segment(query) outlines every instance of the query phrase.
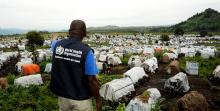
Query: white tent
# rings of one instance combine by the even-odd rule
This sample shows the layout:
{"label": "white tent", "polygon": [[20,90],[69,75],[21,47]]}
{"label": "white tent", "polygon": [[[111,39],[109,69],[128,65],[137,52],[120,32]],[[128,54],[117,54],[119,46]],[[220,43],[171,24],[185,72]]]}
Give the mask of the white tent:
{"label": "white tent", "polygon": [[207,59],[210,57],[214,57],[215,55],[215,50],[210,48],[205,48],[199,52],[201,52],[201,57]]}
{"label": "white tent", "polygon": [[165,83],[164,87],[167,91],[172,92],[184,93],[189,91],[190,88],[188,80],[187,75],[181,72],[176,75],[172,77],[165,81]]}
{"label": "white tent", "polygon": [[140,57],[138,56],[131,56],[128,61],[128,65],[130,68],[135,67],[141,67],[142,62],[141,61]]}
{"label": "white tent", "polygon": [[14,80],[14,84],[18,86],[19,85],[25,87],[29,87],[31,85],[39,85],[43,84],[43,82],[42,78],[40,74],[35,74],[37,75],[31,75],[20,77]]}
{"label": "white tent", "polygon": [[107,55],[100,55],[98,61],[103,62],[105,62],[107,57]]}
{"label": "white tent", "polygon": [[199,69],[199,63],[192,61],[186,61],[186,72],[190,75],[198,75],[199,71],[198,73]]}
{"label": "white tent", "polygon": [[219,64],[213,72],[213,74],[215,78],[219,78],[220,80],[220,66]]}
{"label": "white tent", "polygon": [[124,77],[128,77],[132,80],[134,84],[144,77],[148,77],[148,75],[147,75],[142,67],[133,67],[133,68],[124,73]]}
{"label": "white tent", "polygon": [[21,45],[18,45],[18,49],[21,51],[25,50],[25,44]]}
{"label": "white tent", "polygon": [[133,83],[133,81],[128,77],[119,79],[112,80],[112,81],[105,84],[101,86],[101,87],[99,91],[100,92],[100,96],[104,98],[105,100],[116,101],[116,102],[122,97],[129,94],[133,91],[135,91]]}
{"label": "white tent", "polygon": [[145,49],[144,47],[143,54],[151,55],[154,55],[154,51],[155,53],[154,48],[146,47]]}
{"label": "white tent", "polygon": [[[126,107],[125,111],[150,111],[152,107],[158,100],[161,96],[161,95],[158,89],[156,88],[149,88],[151,89],[147,89],[142,95],[137,96],[129,102],[129,103]],[[148,100],[147,101],[143,101],[142,99],[146,99],[148,98]],[[140,96],[142,96],[146,98],[140,98]],[[144,96],[150,96],[148,97],[150,98],[146,97]]]}
{"label": "white tent", "polygon": [[115,65],[113,66],[120,65],[122,63],[119,57],[117,56],[108,56],[107,58],[108,58],[107,62],[109,63],[107,64]]}
{"label": "white tent", "polygon": [[52,63],[47,63],[45,67],[45,68],[44,72],[50,73],[52,68]]}
{"label": "white tent", "polygon": [[142,63],[142,68],[143,66],[144,70],[148,72],[148,71],[152,73],[155,73],[155,71],[158,67],[157,57],[156,59],[156,57],[152,57],[152,58],[145,60],[143,64]]}

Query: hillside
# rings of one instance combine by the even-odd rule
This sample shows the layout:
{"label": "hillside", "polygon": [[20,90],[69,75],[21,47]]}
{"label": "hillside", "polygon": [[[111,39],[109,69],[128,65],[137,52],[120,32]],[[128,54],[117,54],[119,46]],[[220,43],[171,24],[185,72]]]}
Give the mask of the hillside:
{"label": "hillside", "polygon": [[191,17],[187,20],[173,26],[171,26],[171,28],[172,30],[176,28],[181,28],[186,31],[189,32],[199,31],[204,30],[214,32],[220,31],[220,14],[219,12],[214,10],[210,8],[207,9],[203,12],[202,13],[198,13],[195,15]]}
{"label": "hillside", "polygon": [[167,30],[168,26],[131,26],[123,27],[115,26],[107,25],[109,26],[97,27],[90,27],[86,29],[90,32],[136,32],[134,33],[138,32],[142,33],[143,32],[167,32]]}

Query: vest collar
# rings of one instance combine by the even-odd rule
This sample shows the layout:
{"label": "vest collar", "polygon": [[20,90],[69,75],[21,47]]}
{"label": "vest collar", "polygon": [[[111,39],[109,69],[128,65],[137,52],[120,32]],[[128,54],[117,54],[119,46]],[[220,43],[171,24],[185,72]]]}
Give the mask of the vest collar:
{"label": "vest collar", "polygon": [[69,38],[71,40],[82,41],[80,37],[75,35],[70,35]]}

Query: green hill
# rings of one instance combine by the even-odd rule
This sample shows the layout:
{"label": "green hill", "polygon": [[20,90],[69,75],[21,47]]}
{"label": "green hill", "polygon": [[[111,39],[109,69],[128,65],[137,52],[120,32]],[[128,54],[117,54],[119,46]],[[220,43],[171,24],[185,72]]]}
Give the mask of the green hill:
{"label": "green hill", "polygon": [[202,13],[198,13],[195,15],[191,17],[187,20],[178,24],[177,24],[173,26],[171,26],[171,28],[172,30],[177,28],[181,28],[185,31],[190,32],[202,31],[203,30],[214,32],[219,32],[220,30],[220,14],[219,12],[214,10],[210,8],[207,9],[203,12]]}

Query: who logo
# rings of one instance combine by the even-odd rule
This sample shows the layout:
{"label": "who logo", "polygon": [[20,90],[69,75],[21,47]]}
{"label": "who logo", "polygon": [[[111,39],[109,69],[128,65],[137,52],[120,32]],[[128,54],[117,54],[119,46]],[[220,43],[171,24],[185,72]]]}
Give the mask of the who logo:
{"label": "who logo", "polygon": [[56,54],[61,55],[64,53],[64,48],[62,46],[58,46],[56,49]]}

